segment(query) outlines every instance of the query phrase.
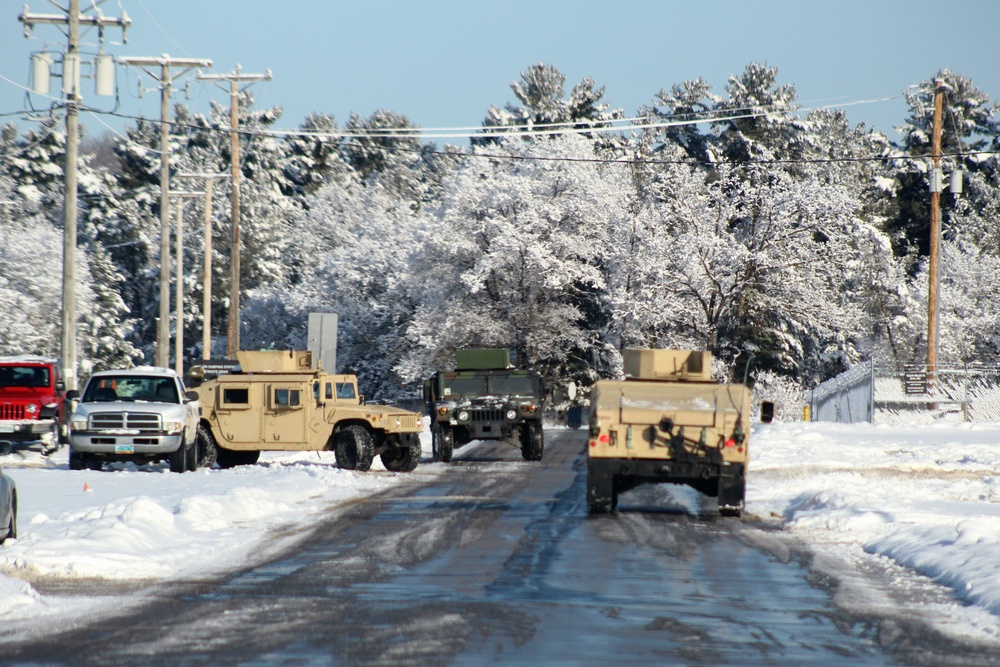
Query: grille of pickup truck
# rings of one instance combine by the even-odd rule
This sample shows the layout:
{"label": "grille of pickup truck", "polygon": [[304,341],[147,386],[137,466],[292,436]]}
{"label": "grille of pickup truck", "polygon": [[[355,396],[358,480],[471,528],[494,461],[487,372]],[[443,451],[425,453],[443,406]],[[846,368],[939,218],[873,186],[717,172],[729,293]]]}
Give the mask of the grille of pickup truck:
{"label": "grille of pickup truck", "polygon": [[25,406],[22,404],[4,404],[0,406],[0,420],[21,420],[25,419]]}
{"label": "grille of pickup truck", "polygon": [[162,430],[159,414],[151,413],[108,412],[106,413],[93,413],[90,418],[90,428],[96,430],[111,430],[120,429],[137,430],[143,432],[157,432]]}
{"label": "grille of pickup truck", "polygon": [[479,408],[470,410],[470,422],[493,422],[502,421],[504,418],[504,411],[500,409],[490,409]]}

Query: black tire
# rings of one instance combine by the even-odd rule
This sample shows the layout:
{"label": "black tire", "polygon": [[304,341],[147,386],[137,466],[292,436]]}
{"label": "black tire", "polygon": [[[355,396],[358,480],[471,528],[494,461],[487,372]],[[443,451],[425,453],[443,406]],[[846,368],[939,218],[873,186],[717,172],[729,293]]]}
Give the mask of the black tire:
{"label": "black tire", "polygon": [[543,456],[544,446],[543,431],[540,423],[536,421],[528,421],[523,424],[521,430],[522,456],[524,460],[531,461],[541,461]]}
{"label": "black tire", "polygon": [[588,474],[587,497],[589,512],[593,514],[609,513],[617,507],[618,495],[618,489],[613,478],[605,475],[592,476]]}
{"label": "black tire", "polygon": [[719,479],[717,497],[720,515],[726,517],[740,517],[745,505],[745,477],[741,474],[730,477],[724,477]]}
{"label": "black tire", "polygon": [[217,447],[217,457],[216,462],[220,468],[226,469],[238,466],[247,465],[255,465],[259,459],[260,452],[255,450],[239,450],[229,450],[222,447]]}
{"label": "black tire", "polygon": [[453,457],[454,445],[454,431],[448,426],[439,426],[432,429],[432,452],[434,461],[451,462]]}
{"label": "black tire", "polygon": [[0,545],[7,539],[17,539],[17,497],[15,492],[11,498],[11,505],[10,503],[11,513],[4,539],[0,539]]}
{"label": "black tire", "polygon": [[204,468],[210,468],[216,463],[218,456],[218,448],[214,437],[208,426],[200,425],[198,431],[196,447],[197,465]]}
{"label": "black tire", "polygon": [[82,453],[75,451],[71,448],[69,452],[69,470],[82,470],[86,468],[86,459]]}
{"label": "black tire", "polygon": [[334,447],[337,465],[341,468],[351,470],[365,471],[369,470],[374,458],[374,444],[372,435],[365,426],[355,425],[349,425],[344,427],[336,434]]}
{"label": "black tire", "polygon": [[169,468],[171,472],[182,473],[187,470],[187,459],[188,461],[186,442],[185,444],[186,435],[182,433],[179,446],[175,451],[169,454]]}
{"label": "black tire", "polygon": [[385,450],[380,456],[381,460],[386,469],[393,472],[411,472],[418,466],[420,455],[420,451],[418,447],[396,447]]}
{"label": "black tire", "polygon": [[186,448],[186,470],[190,472],[196,471],[198,467],[198,457],[197,436],[195,442],[190,444]]}

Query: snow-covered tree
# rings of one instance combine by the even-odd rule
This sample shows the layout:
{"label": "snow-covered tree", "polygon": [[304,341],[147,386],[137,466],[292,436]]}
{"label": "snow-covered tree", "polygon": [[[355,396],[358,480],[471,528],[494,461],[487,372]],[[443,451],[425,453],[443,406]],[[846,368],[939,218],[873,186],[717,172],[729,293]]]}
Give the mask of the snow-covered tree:
{"label": "snow-covered tree", "polygon": [[[482,124],[485,132],[503,131],[514,126],[513,132],[535,132],[544,137],[553,136],[545,132],[570,128],[583,129],[605,126],[610,121],[624,116],[620,109],[611,110],[609,103],[603,101],[604,87],[596,88],[595,82],[588,77],[581,80],[566,97],[565,90],[566,76],[553,66],[539,63],[521,73],[521,81],[511,82],[511,88],[520,105],[509,103],[502,109],[491,106]],[[473,138],[473,145],[500,142],[496,138]]]}
{"label": "snow-covered tree", "polygon": [[792,113],[798,109],[795,100],[797,96],[794,85],[777,83],[777,68],[751,62],[740,76],[730,75],[726,89],[728,96],[714,105],[713,111],[719,118],[711,123],[721,154],[729,161],[742,162],[764,159],[791,159],[800,157],[803,149],[801,141],[802,122]]}
{"label": "snow-covered tree", "polygon": [[712,172],[677,164],[658,199],[645,202],[617,233],[610,294],[623,345],[676,346],[710,350],[729,364],[752,353],[761,367],[797,375],[831,353],[857,359],[855,336],[860,316],[851,286],[871,278],[872,239],[879,239],[877,231],[854,218],[856,202],[849,188],[815,179],[800,182],[783,172],[760,167],[720,168]]}
{"label": "snow-covered tree", "polygon": [[310,198],[308,207],[294,223],[295,242],[307,268],[297,284],[264,288],[251,292],[244,310],[245,345],[261,347],[304,345],[308,312],[338,312],[338,370],[357,374],[365,395],[375,398],[395,398],[402,383],[394,368],[406,353],[406,329],[415,307],[412,297],[411,255],[418,249],[425,223],[410,204],[377,182],[365,184],[356,179],[326,185]]}
{"label": "snow-covered tree", "polygon": [[587,326],[583,303],[593,291],[605,287],[600,262],[607,248],[607,231],[623,217],[628,172],[620,165],[602,165],[585,161],[593,158],[592,142],[580,137],[565,137],[526,145],[516,140],[486,150],[491,156],[501,151],[506,159],[470,157],[454,176],[445,180],[445,195],[436,224],[430,229],[414,270],[422,279],[423,298],[409,330],[415,349],[402,370],[405,377],[418,379],[434,368],[452,365],[455,349],[472,346],[494,346],[514,349],[519,362],[553,375],[589,354],[598,334]]}

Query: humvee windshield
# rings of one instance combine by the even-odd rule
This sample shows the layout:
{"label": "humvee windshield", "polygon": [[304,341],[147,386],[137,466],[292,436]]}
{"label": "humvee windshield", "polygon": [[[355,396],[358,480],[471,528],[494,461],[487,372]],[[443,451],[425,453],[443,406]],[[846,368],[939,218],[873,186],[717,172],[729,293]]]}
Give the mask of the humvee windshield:
{"label": "humvee windshield", "polygon": [[487,379],[490,386],[490,393],[498,395],[509,395],[530,396],[535,394],[535,389],[531,378],[526,376],[511,376],[491,376]]}
{"label": "humvee windshield", "polygon": [[480,396],[486,393],[484,377],[455,377],[453,378],[444,378],[443,394],[447,397],[472,396]]}
{"label": "humvee windshield", "polygon": [[450,397],[500,396],[507,395],[531,396],[537,393],[531,378],[527,376],[501,375],[487,375],[483,376],[444,378],[444,396]]}

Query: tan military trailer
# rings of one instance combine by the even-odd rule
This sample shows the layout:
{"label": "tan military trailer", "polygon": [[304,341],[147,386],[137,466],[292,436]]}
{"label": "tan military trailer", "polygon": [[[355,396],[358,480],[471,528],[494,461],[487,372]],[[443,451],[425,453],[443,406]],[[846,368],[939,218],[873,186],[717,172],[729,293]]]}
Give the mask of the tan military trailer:
{"label": "tan military trailer", "polygon": [[619,494],[645,483],[665,483],[686,484],[711,497],[717,497],[720,513],[738,517],[744,508],[746,475],[749,461],[750,390],[742,384],[721,384],[711,380],[711,353],[679,350],[628,350],[623,352],[625,380],[599,380],[591,390],[590,433],[588,451],[587,501],[591,513],[606,513],[616,508]]}
{"label": "tan military trailer", "polygon": [[[333,450],[340,468],[367,471],[378,454],[387,470],[408,472],[416,469],[421,453],[419,434],[423,431],[422,415],[395,407],[365,404],[354,375],[329,374],[313,368],[311,352],[303,351],[242,351],[237,353],[240,370],[205,379],[195,388],[200,398],[202,426],[211,442],[200,444],[217,452],[216,461],[223,468],[256,463],[261,451]],[[200,375],[195,367],[191,376]]]}

